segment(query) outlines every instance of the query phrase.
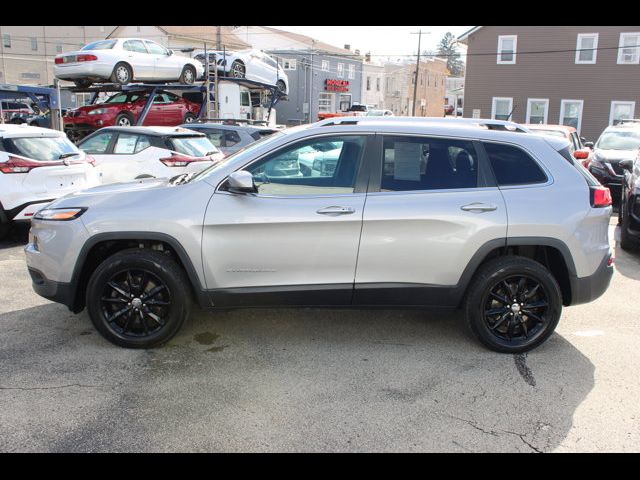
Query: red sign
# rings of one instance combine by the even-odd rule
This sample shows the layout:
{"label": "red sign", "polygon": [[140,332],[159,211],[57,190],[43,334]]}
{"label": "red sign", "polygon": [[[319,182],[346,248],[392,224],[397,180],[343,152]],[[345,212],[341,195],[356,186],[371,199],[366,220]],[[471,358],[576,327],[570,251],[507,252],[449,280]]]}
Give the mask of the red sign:
{"label": "red sign", "polygon": [[325,91],[345,92],[349,91],[349,81],[345,80],[330,79],[325,79]]}

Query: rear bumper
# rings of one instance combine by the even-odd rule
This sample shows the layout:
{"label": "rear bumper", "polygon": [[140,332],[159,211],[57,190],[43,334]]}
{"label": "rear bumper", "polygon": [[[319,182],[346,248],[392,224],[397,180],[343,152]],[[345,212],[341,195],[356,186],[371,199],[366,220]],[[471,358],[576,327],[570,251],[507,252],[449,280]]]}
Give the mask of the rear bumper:
{"label": "rear bumper", "polygon": [[590,302],[600,297],[606,291],[610,284],[614,271],[613,265],[609,265],[609,261],[611,257],[611,253],[605,256],[605,257],[596,271],[592,275],[585,277],[580,277],[570,276],[571,294],[571,301],[570,305],[576,305]]}
{"label": "rear bumper", "polygon": [[97,61],[92,62],[84,62],[68,65],[54,66],[54,74],[57,78],[65,80],[73,80],[85,78],[94,79],[108,79],[111,75],[115,66],[110,63],[105,63]]}
{"label": "rear bumper", "polygon": [[39,271],[30,267],[27,268],[32,279],[32,287],[37,294],[49,300],[66,305],[69,309],[73,311],[73,306],[75,295],[75,291],[71,283],[65,283],[57,282],[47,279],[46,276]]}

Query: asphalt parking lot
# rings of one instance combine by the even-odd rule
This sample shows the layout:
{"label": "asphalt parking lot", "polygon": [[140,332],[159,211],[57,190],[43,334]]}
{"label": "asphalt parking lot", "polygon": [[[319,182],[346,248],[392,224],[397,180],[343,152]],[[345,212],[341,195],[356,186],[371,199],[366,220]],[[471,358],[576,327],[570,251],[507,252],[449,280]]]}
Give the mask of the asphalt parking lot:
{"label": "asphalt parking lot", "polygon": [[527,355],[504,355],[486,350],[465,334],[457,312],[301,310],[239,310],[213,314],[198,310],[174,340],[162,348],[148,351],[128,350],[113,346],[94,331],[86,312],[74,316],[64,307],[41,298],[32,291],[22,252],[27,228],[15,230],[13,238],[0,244],[0,451],[360,451],[595,452],[640,450],[640,405],[638,312],[640,308],[640,255],[629,255],[614,244],[615,220],[610,225],[618,270],[607,293],[594,303],[565,309],[557,331],[545,344]]}

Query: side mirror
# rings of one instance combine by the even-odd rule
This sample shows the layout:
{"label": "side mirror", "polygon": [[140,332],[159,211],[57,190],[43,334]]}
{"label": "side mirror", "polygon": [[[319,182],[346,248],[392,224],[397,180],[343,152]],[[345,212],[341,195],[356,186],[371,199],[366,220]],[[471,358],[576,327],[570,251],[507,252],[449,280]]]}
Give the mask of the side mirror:
{"label": "side mirror", "polygon": [[625,170],[629,171],[630,173],[633,169],[633,167],[634,161],[630,159],[625,159],[627,160],[621,160],[619,163],[620,167],[621,167]]}
{"label": "side mirror", "polygon": [[594,145],[594,142],[588,142],[583,140],[583,143],[585,147],[593,149]]}
{"label": "side mirror", "polygon": [[174,51],[172,49],[168,49],[167,53],[168,51],[167,55],[170,56],[174,54]]}
{"label": "side mirror", "polygon": [[228,178],[228,191],[232,193],[237,193],[241,194],[248,193],[257,193],[252,174],[246,171],[236,171],[231,174]]}

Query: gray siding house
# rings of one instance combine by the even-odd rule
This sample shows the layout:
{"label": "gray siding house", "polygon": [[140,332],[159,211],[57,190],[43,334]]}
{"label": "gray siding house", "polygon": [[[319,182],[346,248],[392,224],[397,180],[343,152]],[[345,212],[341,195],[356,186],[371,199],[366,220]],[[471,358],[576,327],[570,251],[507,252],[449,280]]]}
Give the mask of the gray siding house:
{"label": "gray siding house", "polygon": [[457,40],[468,45],[464,103],[464,117],[508,119],[521,123],[542,123],[571,125],[577,128],[583,137],[595,141],[604,128],[622,118],[633,118],[637,115],[636,106],[640,99],[640,26],[477,26],[462,35]]}

